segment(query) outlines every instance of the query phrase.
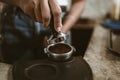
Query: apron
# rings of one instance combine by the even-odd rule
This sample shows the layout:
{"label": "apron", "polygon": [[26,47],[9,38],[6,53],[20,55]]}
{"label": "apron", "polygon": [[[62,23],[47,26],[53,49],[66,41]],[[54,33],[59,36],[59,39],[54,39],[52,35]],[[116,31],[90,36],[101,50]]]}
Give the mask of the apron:
{"label": "apron", "polygon": [[45,36],[49,36],[50,32],[50,29],[48,28],[43,27],[42,24],[38,23],[34,21],[23,13],[19,8],[8,5],[6,6],[5,6],[1,15],[1,33],[3,37],[2,43],[1,45],[1,49],[2,61],[8,63],[13,63],[17,60],[21,59],[24,55],[27,55],[27,57],[30,55],[34,56],[34,58],[41,57],[45,56],[44,55],[42,56],[44,48],[44,44],[43,43]]}

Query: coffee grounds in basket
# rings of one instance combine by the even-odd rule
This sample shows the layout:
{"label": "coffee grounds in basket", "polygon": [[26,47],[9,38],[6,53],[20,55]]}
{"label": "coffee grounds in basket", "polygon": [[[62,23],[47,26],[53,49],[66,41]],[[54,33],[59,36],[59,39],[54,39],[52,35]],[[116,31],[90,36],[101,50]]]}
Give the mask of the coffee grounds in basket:
{"label": "coffee grounds in basket", "polygon": [[63,44],[57,44],[55,45],[54,45],[49,48],[50,52],[52,52],[58,54],[66,53],[70,51],[71,49],[72,48],[67,45]]}

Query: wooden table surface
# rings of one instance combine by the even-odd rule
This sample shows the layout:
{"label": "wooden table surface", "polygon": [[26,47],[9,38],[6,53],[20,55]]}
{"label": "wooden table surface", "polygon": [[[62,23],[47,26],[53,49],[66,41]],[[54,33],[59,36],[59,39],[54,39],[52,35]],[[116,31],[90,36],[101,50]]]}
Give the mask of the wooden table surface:
{"label": "wooden table surface", "polygon": [[[93,72],[93,74],[94,80],[120,80],[120,57],[114,55],[107,51],[109,50],[106,49],[107,45],[107,36],[108,30],[105,29],[99,25],[96,25],[96,26],[93,33],[89,46],[84,57],[84,58],[89,64]],[[0,80],[12,80],[11,73],[11,71],[12,65],[7,64],[3,63],[0,63]]]}

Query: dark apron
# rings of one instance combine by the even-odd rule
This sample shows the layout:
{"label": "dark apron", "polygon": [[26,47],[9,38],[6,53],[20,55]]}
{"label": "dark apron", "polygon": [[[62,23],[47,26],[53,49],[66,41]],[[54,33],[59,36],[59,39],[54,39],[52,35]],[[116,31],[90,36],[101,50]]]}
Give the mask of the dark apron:
{"label": "dark apron", "polygon": [[23,56],[27,55],[27,57],[30,55],[35,58],[40,57],[42,58],[44,55],[44,45],[43,43],[44,37],[49,35],[50,31],[48,28],[44,28],[42,25],[42,24],[35,22],[30,18],[23,13],[20,9],[12,6],[6,6],[3,10],[2,14],[1,15],[1,29],[2,27],[1,32],[3,37],[1,49],[2,59],[3,62],[9,63],[13,63],[18,60],[22,58]]}

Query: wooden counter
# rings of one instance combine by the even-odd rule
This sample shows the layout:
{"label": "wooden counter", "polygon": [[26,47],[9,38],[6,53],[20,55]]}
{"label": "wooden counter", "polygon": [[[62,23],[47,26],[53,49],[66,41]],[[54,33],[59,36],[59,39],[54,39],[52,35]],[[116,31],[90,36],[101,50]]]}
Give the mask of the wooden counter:
{"label": "wooden counter", "polygon": [[[84,59],[86,60],[91,67],[93,72],[94,80],[120,80],[120,57],[114,55],[110,52],[107,49],[107,45],[108,41],[107,39],[108,35],[106,34],[108,34],[108,30],[104,28],[99,25],[96,25],[96,26],[93,33],[90,43],[86,52],[85,55]],[[120,44],[119,42],[118,44]]]}
{"label": "wooden counter", "polygon": [[3,63],[0,63],[0,80],[12,80],[11,71],[12,73],[11,69],[12,71],[12,65],[7,64]]}
{"label": "wooden counter", "polygon": [[[89,64],[93,72],[93,74],[94,80],[120,80],[120,57],[115,56],[109,52],[108,52],[106,48],[107,44],[107,34],[108,30],[107,30],[102,27],[98,25],[96,25],[96,26],[93,33],[89,46],[87,50],[84,58]],[[11,76],[10,72],[11,74],[11,69],[12,65],[9,65],[4,63],[0,63],[0,80],[12,80]]]}

